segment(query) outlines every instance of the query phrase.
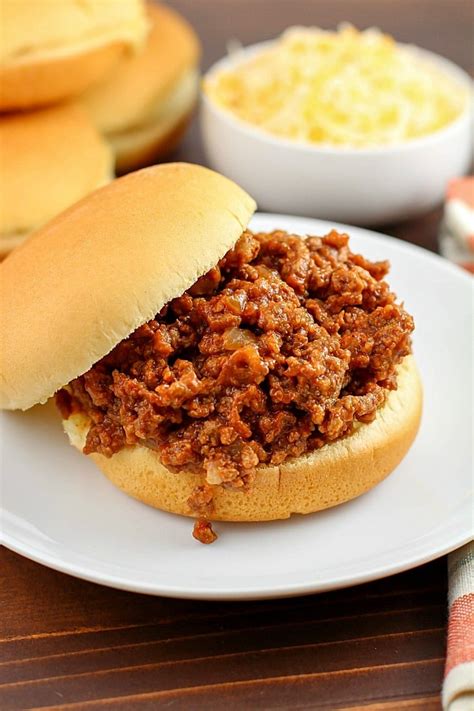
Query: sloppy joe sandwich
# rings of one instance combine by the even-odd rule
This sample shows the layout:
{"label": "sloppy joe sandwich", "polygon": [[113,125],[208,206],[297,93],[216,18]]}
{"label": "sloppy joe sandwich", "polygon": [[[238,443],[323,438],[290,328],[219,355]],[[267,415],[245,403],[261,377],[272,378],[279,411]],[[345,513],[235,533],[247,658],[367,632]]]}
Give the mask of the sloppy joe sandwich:
{"label": "sloppy joe sandwich", "polygon": [[151,29],[144,48],[134,55],[124,56],[109,76],[86,92],[82,99],[93,120],[109,141],[115,153],[118,172],[125,172],[150,163],[171,152],[177,145],[189,121],[197,99],[199,84],[198,62],[200,51],[198,39],[190,25],[173,9],[150,2],[146,8]]}
{"label": "sloppy joe sandwich", "polygon": [[24,109],[54,103],[79,94],[111,70],[124,51],[134,51],[143,43],[148,29],[142,0],[87,0],[80,2],[76,0],[2,0],[1,9],[0,54],[0,110]]}
{"label": "sloppy joe sandwich", "polygon": [[[84,110],[77,105],[69,104],[26,113],[9,114],[0,118],[0,257],[6,254],[21,243],[32,231],[38,228],[67,207],[110,180],[113,175],[113,158],[109,147],[97,130]],[[54,261],[54,254],[48,254],[47,258]]]}
{"label": "sloppy joe sandwich", "polygon": [[0,265],[2,312],[0,327],[2,370],[0,405],[8,409],[25,409],[54,395],[71,443],[95,461],[109,479],[127,493],[159,509],[195,517],[195,537],[206,543],[214,541],[211,520],[258,521],[287,518],[293,513],[309,513],[347,501],[369,490],[396,467],[414,440],[421,412],[421,386],[410,348],[414,322],[385,282],[388,262],[373,262],[350,250],[348,235],[333,231],[326,235],[301,237],[283,232],[255,233],[246,227],[255,208],[253,200],[231,181],[201,166],[169,163],[130,174],[95,192],[50,222]]}

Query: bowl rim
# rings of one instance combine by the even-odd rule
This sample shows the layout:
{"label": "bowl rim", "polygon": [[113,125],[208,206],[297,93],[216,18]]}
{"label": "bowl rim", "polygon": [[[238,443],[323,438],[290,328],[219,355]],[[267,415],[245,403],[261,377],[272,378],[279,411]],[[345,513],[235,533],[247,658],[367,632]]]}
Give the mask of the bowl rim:
{"label": "bowl rim", "polygon": [[231,110],[221,106],[209,96],[204,87],[206,83],[222,70],[230,66],[235,66],[276,43],[278,37],[242,47],[222,57],[210,66],[203,76],[201,84],[201,102],[232,128],[250,137],[279,148],[293,149],[302,152],[340,156],[345,155],[363,156],[404,152],[430,146],[456,132],[459,127],[469,121],[474,122],[473,109],[474,98],[473,93],[474,81],[467,72],[455,63],[441,55],[412,44],[396,42],[398,46],[424,58],[439,68],[467,91],[465,106],[459,115],[446,125],[426,135],[415,138],[397,141],[392,143],[370,146],[337,145],[312,143],[278,136],[238,117]]}

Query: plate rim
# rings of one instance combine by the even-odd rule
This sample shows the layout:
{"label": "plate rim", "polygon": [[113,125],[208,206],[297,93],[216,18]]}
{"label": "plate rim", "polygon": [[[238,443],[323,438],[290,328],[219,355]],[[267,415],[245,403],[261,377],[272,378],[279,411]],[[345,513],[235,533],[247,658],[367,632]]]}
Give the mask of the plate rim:
{"label": "plate rim", "polygon": [[195,590],[188,588],[179,589],[178,587],[139,583],[132,584],[129,579],[113,575],[102,576],[93,574],[79,565],[62,563],[60,558],[50,555],[38,554],[33,547],[15,543],[14,537],[3,535],[2,544],[8,549],[46,567],[82,580],[115,589],[136,593],[175,599],[222,601],[245,601],[288,598],[328,592],[367,583],[407,571],[435,560],[459,548],[473,540],[471,532],[467,531],[450,543],[422,556],[414,556],[403,563],[378,567],[365,574],[342,576],[326,583],[317,582],[291,585],[285,584],[277,587],[252,589],[235,593],[225,590],[200,588]]}
{"label": "plate rim", "polygon": [[[250,586],[236,592],[226,589],[200,587],[196,589],[158,583],[145,583],[115,574],[103,573],[92,568],[88,568],[79,563],[69,563],[61,556],[44,552],[8,533],[4,529],[5,520],[2,514],[0,518],[1,543],[6,548],[35,562],[62,573],[97,584],[116,589],[143,594],[161,596],[168,598],[224,601],[274,599],[307,595],[334,590],[366,583],[403,572],[427,563],[447,554],[473,540],[473,531],[460,525],[457,535],[451,538],[447,544],[432,548],[424,546],[425,550],[407,557],[401,562],[379,565],[362,573],[343,575],[324,581],[315,580],[304,583],[286,583],[268,588],[261,586],[254,588]],[[373,239],[382,239],[396,242],[397,249],[408,254],[413,253],[432,262],[458,280],[474,289],[474,279],[459,267],[437,254],[419,246],[384,233],[358,226],[310,217],[275,213],[257,212],[251,220],[276,221],[280,220],[311,223],[315,223],[315,230],[334,228],[346,232],[360,233]],[[0,514],[4,511],[0,502]]]}

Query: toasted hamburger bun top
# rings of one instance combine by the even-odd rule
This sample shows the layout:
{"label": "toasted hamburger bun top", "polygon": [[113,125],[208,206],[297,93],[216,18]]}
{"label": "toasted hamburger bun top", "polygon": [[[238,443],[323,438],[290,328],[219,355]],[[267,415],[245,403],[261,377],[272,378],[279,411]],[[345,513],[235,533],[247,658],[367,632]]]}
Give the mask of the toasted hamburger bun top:
{"label": "toasted hamburger bun top", "polygon": [[109,72],[128,48],[141,46],[146,36],[148,25],[142,0],[2,0],[0,30],[0,110],[7,110],[32,108],[58,102],[83,92]]}
{"label": "toasted hamburger bun top", "polygon": [[[226,488],[222,486],[213,486],[214,520],[241,521],[262,521],[288,518],[293,513],[307,514],[339,504],[363,494],[384,479],[401,461],[415,438],[420,421],[422,404],[422,387],[413,356],[407,356],[399,366],[397,375],[398,389],[388,392],[386,403],[379,409],[375,420],[367,424],[358,423],[351,435],[325,445],[320,449],[275,466],[260,465],[248,491]],[[97,453],[89,455],[111,481],[126,493],[154,507],[182,515],[192,515],[187,502],[195,487],[205,484],[205,475],[184,471],[177,473],[170,472],[160,463],[159,454],[151,449],[139,445],[123,449],[109,458]],[[90,423],[84,415],[77,414],[64,421],[63,425],[72,444],[82,451]]]}
{"label": "toasted hamburger bun top", "polygon": [[8,115],[0,118],[0,195],[0,251],[3,238],[12,240],[12,235],[24,235],[42,225],[67,207],[102,185],[112,178],[113,168],[111,151],[83,109],[76,105],[70,104],[33,112]]}
{"label": "toasted hamburger bun top", "polygon": [[200,48],[198,38],[189,24],[176,11],[162,5],[148,3],[147,10],[151,28],[145,45],[141,51],[134,55],[124,56],[119,62],[111,75],[84,94],[82,99],[97,126],[105,133],[120,131],[143,122],[161,98],[165,99],[167,95],[186,70],[196,65],[199,59]]}
{"label": "toasted hamburger bun top", "polygon": [[87,370],[140,325],[151,319],[167,302],[180,295],[221,259],[235,243],[246,226],[255,208],[255,202],[233,182],[201,166],[175,163],[152,167],[120,178],[77,203],[39,230],[0,264],[0,371],[0,407],[8,409],[26,409],[38,402],[44,402],[60,388]]}

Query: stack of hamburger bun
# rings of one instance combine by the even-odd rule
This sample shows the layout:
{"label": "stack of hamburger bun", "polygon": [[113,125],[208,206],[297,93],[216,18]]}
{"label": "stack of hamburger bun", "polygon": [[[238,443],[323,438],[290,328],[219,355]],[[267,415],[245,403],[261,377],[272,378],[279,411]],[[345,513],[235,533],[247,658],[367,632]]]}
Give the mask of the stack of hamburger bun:
{"label": "stack of hamburger bun", "polygon": [[198,62],[200,50],[197,38],[193,30],[175,11],[161,4],[148,3],[146,9],[150,29],[144,49],[134,55],[123,55],[113,72],[83,94],[82,102],[95,124],[110,143],[115,155],[117,172],[121,173],[130,171],[161,158],[175,148],[187,125],[197,99],[199,84]]}
{"label": "stack of hamburger bun", "polygon": [[120,173],[160,159],[175,147],[187,124],[197,97],[199,45],[194,32],[178,14],[161,5],[148,5],[142,0],[84,0],[2,0],[2,19],[0,31],[0,247],[0,259],[51,218],[90,192],[113,179],[116,165]]}

